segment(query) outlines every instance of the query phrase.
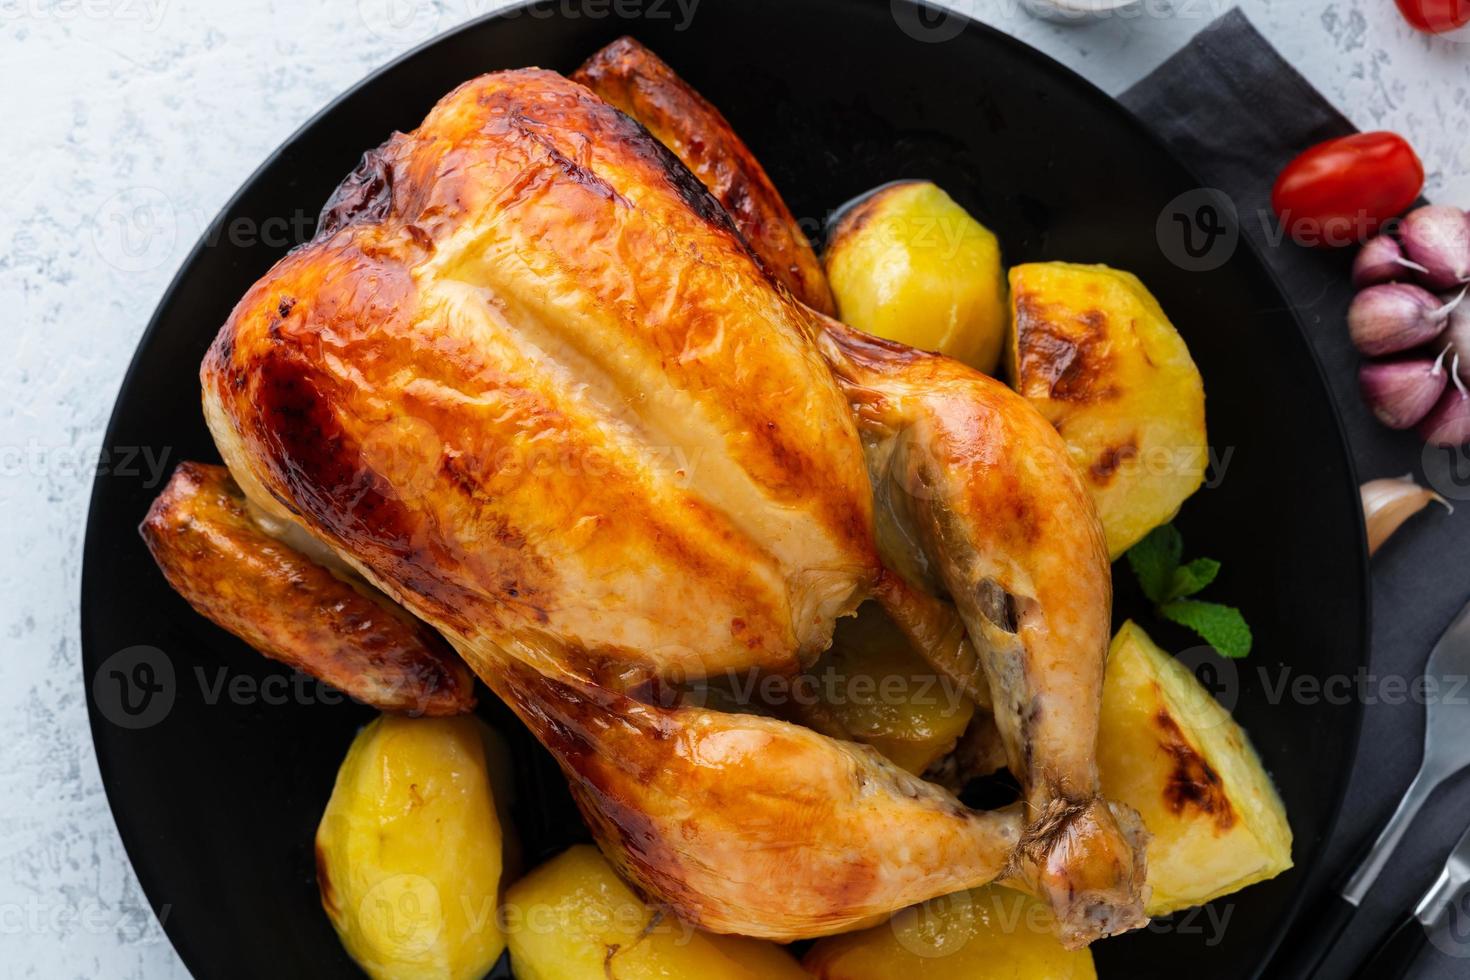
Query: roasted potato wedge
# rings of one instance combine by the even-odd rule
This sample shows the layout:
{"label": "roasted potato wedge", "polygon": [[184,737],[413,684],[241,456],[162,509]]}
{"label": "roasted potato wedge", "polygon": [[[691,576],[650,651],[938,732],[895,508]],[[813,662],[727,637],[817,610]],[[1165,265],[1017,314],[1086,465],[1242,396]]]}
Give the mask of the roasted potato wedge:
{"label": "roasted potato wedge", "polygon": [[1208,460],[1203,382],[1185,344],[1153,296],[1134,275],[1102,266],[1053,262],[1020,265],[1010,271],[1013,330],[1008,348],[1009,371],[1016,387],[1060,431],[1097,504],[1112,557],[1118,557],[1155,527],[1167,522],[1201,485]]}
{"label": "roasted potato wedge", "polygon": [[386,980],[413,978],[480,978],[493,966],[506,945],[496,913],[503,865],[502,834],[487,764],[488,729],[472,716],[441,719],[415,719],[384,715],[358,733],[342,765],[316,837],[318,877],[323,905],[347,951],[369,976]]}
{"label": "roasted potato wedge", "polygon": [[595,847],[582,845],[573,847],[526,876],[508,891],[503,912],[514,973],[519,980],[664,980],[668,978],[699,978],[703,980],[793,980],[808,977],[794,958],[778,945],[753,939],[703,933],[645,904],[617,875]]}
{"label": "roasted potato wedge", "polygon": [[945,897],[898,913],[888,922],[863,931],[820,940],[805,956],[802,964],[820,980],[890,980],[921,977],[925,980],[1094,980],[1097,976],[1089,950],[1066,951],[1057,941],[1048,908],[1034,898],[1000,886],[989,886]]}
{"label": "roasted potato wedge", "polygon": [[896,764],[918,775],[952,750],[975,714],[975,703],[914,650],[904,635],[876,603],[865,603],[855,617],[839,620],[831,648],[819,659],[810,673],[815,704],[808,704],[799,686],[792,694],[799,707],[815,709],[823,719],[812,726],[831,734],[871,745]]}
{"label": "roasted potato wedge", "polygon": [[885,186],[847,209],[834,224],[823,260],[842,321],[866,333],[951,356],[987,374],[996,373],[1007,327],[1006,288],[998,239],[941,189],[930,182],[908,181]]}
{"label": "roasted potato wedge", "polygon": [[1200,904],[1277,875],[1291,867],[1292,834],[1280,798],[1243,730],[1185,667],[1154,644],[1142,629],[1130,621],[1123,624],[1112,644],[1105,682],[1098,751],[1103,795],[1138,809],[1152,838],[1147,849],[1148,882],[1153,890],[1146,911],[1155,917]]}

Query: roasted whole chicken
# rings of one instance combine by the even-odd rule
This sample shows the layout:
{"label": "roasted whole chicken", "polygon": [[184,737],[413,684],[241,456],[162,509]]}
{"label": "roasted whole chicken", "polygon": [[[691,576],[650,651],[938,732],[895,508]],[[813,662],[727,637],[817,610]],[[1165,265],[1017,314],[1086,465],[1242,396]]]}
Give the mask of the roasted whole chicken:
{"label": "roasted whole chicken", "polygon": [[[239,301],[201,367],[204,414],[228,470],[185,465],[144,522],[145,538],[171,583],[203,613],[261,649],[387,710],[448,713],[473,706],[472,680],[439,636],[559,759],[602,850],[631,881],[702,928],[786,941],[852,930],[917,902],[1000,879],[1051,904],[1063,942],[1074,946],[1144,924],[1143,828],[1133,811],[1100,799],[1094,751],[1111,612],[1108,556],[1097,516],[1055,430],[1017,394],[955,361],[865,336],[834,321],[821,267],[769,179],[720,114],[643,47],[625,40],[598,54],[572,81],[548,70],[507,71],[475,78],[444,98],[417,129],[371,151],[328,203],[315,239],[282,260]],[[865,748],[759,712],[717,711],[679,696],[689,682],[737,672],[793,676],[829,646],[835,621],[875,597],[939,669],[985,705],[1024,798],[1004,811],[979,811]]]}

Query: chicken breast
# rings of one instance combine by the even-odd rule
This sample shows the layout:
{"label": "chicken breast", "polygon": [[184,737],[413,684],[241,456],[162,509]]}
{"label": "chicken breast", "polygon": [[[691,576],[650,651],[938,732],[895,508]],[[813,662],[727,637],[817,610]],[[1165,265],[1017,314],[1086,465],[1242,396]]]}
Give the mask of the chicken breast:
{"label": "chicken breast", "polygon": [[853,611],[876,577],[869,484],[847,404],[811,342],[809,314],[770,282],[722,209],[666,150],[633,121],[554,72],[527,70],[484,76],[446,96],[416,130],[372,152],[329,205],[318,238],[286,258],[243,297],[201,367],[205,413],[220,450],[245,491],[278,516],[297,521],[414,613],[465,643],[490,642],[533,664],[613,683],[646,674],[691,678],[729,670],[795,671],[829,644],[834,618]]}

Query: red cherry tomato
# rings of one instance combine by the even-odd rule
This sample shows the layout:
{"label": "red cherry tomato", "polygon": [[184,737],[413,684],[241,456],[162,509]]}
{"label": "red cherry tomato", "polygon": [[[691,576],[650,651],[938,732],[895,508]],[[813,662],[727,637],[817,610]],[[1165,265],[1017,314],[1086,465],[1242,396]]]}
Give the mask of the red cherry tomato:
{"label": "red cherry tomato", "polygon": [[1273,189],[1272,206],[1289,235],[1300,244],[1338,248],[1363,242],[1377,233],[1385,221],[1404,212],[1418,197],[1424,182],[1424,167],[1410,145],[1395,133],[1377,132],[1348,135],[1313,146],[1290,163],[1279,176]]}
{"label": "red cherry tomato", "polygon": [[1399,9],[1412,26],[1427,33],[1445,33],[1470,24],[1470,0],[1396,0]]}

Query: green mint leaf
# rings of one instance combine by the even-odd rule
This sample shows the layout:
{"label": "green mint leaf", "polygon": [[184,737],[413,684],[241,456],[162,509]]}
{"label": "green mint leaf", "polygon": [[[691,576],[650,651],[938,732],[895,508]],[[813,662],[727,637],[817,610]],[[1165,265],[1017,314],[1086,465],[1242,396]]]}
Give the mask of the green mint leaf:
{"label": "green mint leaf", "polygon": [[1171,598],[1170,589],[1182,555],[1183,547],[1182,537],[1172,525],[1164,525],[1153,530],[1127,552],[1127,558],[1146,597],[1155,604],[1166,602]]}
{"label": "green mint leaf", "polygon": [[1183,565],[1174,571],[1166,600],[1182,598],[1194,595],[1214,581],[1220,569],[1220,563],[1214,559],[1200,558]]}
{"label": "green mint leaf", "polygon": [[1177,599],[1161,605],[1158,610],[1160,615],[1197,633],[1223,656],[1232,659],[1241,659],[1249,654],[1253,641],[1251,630],[1238,609],[1220,604],[1189,599]]}

